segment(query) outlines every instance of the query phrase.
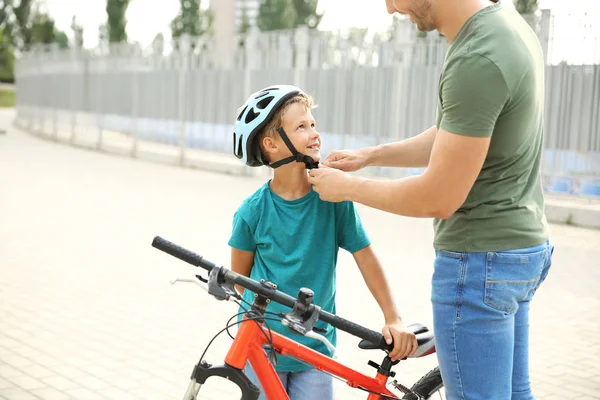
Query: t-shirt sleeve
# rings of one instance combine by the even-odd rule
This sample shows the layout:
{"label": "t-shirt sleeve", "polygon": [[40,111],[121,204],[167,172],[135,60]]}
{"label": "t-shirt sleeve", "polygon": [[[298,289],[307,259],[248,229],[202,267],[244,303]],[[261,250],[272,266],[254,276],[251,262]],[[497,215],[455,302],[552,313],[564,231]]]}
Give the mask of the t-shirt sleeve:
{"label": "t-shirt sleeve", "polygon": [[440,89],[442,116],[439,127],[451,133],[475,137],[492,137],[495,124],[509,97],[509,89],[502,73],[496,64],[481,55],[475,54],[461,57],[449,63],[442,77]]}
{"label": "t-shirt sleeve", "polygon": [[233,219],[232,230],[231,236],[228,242],[229,246],[230,246],[239,250],[250,252],[254,252],[256,248],[256,245],[252,231],[248,223],[244,219],[239,212],[235,212]]}
{"label": "t-shirt sleeve", "polygon": [[364,229],[359,215],[353,203],[345,200],[344,202],[336,203],[336,228],[338,239],[338,246],[351,253],[354,253],[370,245],[370,240]]}

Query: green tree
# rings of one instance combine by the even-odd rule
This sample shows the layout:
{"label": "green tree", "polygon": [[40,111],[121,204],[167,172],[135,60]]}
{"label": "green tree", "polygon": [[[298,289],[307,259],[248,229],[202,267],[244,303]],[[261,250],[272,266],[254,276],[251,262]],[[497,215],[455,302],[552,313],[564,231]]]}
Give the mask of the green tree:
{"label": "green tree", "polygon": [[323,14],[319,14],[317,11],[318,4],[318,0],[293,0],[293,5],[296,12],[296,16],[294,26],[306,25],[310,28],[316,28],[322,20]]}
{"label": "green tree", "polygon": [[55,30],[54,34],[54,38],[53,42],[57,43],[58,44],[60,48],[64,49],[69,47],[69,39],[67,35],[64,31]]}
{"label": "green tree", "polygon": [[83,46],[84,41],[83,37],[84,27],[77,23],[75,16],[73,16],[71,25],[71,29],[73,32],[74,46],[77,48],[82,48]]}
{"label": "green tree", "polygon": [[11,4],[11,0],[4,0],[0,5],[0,30],[2,33],[3,40],[9,40],[10,33],[12,26],[10,22],[11,8],[10,9]]}
{"label": "green tree", "polygon": [[29,30],[31,34],[30,43],[34,44],[43,44],[58,43],[61,48],[67,48],[69,44],[68,38],[65,32],[59,31],[55,26],[55,21],[47,14],[36,10],[33,15],[31,25]]}
{"label": "green tree", "polygon": [[5,6],[9,6],[14,18],[12,24],[10,33],[12,42],[19,50],[27,50],[31,42],[31,29],[32,6],[35,0],[20,0],[19,5],[15,7],[13,1],[14,0],[5,0]]}
{"label": "green tree", "polygon": [[191,36],[200,36],[204,34],[209,33],[212,26],[213,18],[211,11],[201,9],[201,0],[180,0],[180,13],[175,17],[171,23],[171,29],[172,37],[175,38],[179,37],[183,34],[187,34]]}
{"label": "green tree", "polygon": [[538,0],[514,0],[515,7],[518,12],[522,14],[527,14],[534,13],[538,8]]}
{"label": "green tree", "polygon": [[292,0],[263,0],[260,4],[257,19],[257,26],[262,31],[268,31],[294,28],[296,23],[297,14]]}
{"label": "green tree", "polygon": [[107,25],[106,23],[108,40],[111,43],[127,41],[126,24],[127,24],[126,15],[126,11],[130,0],[107,0],[106,7],[107,17]]}
{"label": "green tree", "polygon": [[49,44],[54,42],[55,36],[55,21],[48,15],[44,13],[39,12],[39,10],[36,10],[32,18],[32,22],[30,30],[31,32],[31,43],[42,44]]}
{"label": "green tree", "polygon": [[31,44],[48,44],[56,42],[62,47],[68,47],[68,38],[65,33],[56,29],[54,20],[48,14],[41,12],[38,6],[32,9],[35,4],[35,0],[20,0],[16,6],[14,0],[5,0],[0,7],[0,27],[2,28],[4,44],[10,43],[12,48],[16,48],[22,51],[26,51],[30,48]]}
{"label": "green tree", "polygon": [[0,82],[14,82],[14,64],[15,62],[14,49],[8,38],[4,35],[2,30],[0,30]]}

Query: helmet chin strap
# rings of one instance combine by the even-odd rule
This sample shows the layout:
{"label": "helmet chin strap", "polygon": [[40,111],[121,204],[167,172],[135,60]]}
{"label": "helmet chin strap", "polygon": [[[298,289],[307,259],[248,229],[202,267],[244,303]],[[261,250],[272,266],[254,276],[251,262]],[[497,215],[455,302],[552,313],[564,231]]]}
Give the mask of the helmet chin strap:
{"label": "helmet chin strap", "polygon": [[292,154],[292,156],[285,158],[274,163],[267,165],[274,169],[286,164],[296,161],[297,162],[303,162],[307,169],[317,169],[319,163],[315,161],[312,157],[301,153],[297,151],[289,139],[283,128],[278,128],[277,131],[288,148]]}

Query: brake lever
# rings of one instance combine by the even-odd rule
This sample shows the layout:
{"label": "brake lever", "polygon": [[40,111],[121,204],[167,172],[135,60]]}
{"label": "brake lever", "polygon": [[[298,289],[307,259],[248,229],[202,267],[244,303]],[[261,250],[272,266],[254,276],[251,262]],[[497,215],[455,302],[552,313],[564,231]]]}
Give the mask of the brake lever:
{"label": "brake lever", "polygon": [[337,359],[338,355],[336,349],[327,338],[324,337],[324,336],[313,331],[309,331],[305,333],[305,336],[308,337],[321,341],[332,353],[332,358]]}
{"label": "brake lever", "polygon": [[286,326],[296,333],[301,334],[304,336],[317,340],[323,343],[332,353],[332,358],[337,359],[338,355],[336,349],[326,337],[312,330],[300,332],[292,327],[295,323],[289,319],[284,317],[281,321],[282,325]]}
{"label": "brake lever", "polygon": [[197,285],[207,292],[208,292],[208,287],[200,282],[199,282],[197,278],[185,278],[175,277],[177,278],[173,278],[169,281],[172,285],[179,282],[184,283],[193,283]]}
{"label": "brake lever", "polygon": [[[221,300],[228,300],[234,302],[236,301],[236,296],[240,296],[236,289],[235,294],[229,292],[219,287],[222,290],[217,294],[220,296],[215,295],[211,289],[215,289],[210,287],[210,283],[207,285],[200,282],[199,279],[203,282],[210,282],[197,275],[196,274],[195,278],[186,278],[178,277],[170,279],[170,284],[181,283],[192,283],[198,286],[209,294]],[[227,298],[219,297],[223,295]]]}

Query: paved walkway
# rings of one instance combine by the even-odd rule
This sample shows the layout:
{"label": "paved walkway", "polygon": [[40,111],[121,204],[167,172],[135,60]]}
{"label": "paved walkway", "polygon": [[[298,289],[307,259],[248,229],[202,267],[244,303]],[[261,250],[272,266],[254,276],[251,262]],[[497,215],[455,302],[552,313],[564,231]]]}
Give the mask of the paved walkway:
{"label": "paved walkway", "polygon": [[[228,264],[229,250],[226,244],[232,215],[239,202],[262,183],[262,179],[204,172],[94,152],[54,143],[12,129],[13,111],[0,111],[0,127],[8,129],[0,139],[0,399],[116,399],[181,399],[193,366],[210,339],[236,311],[235,304],[218,302],[193,286],[170,286],[169,279],[176,275],[191,275],[192,268],[152,248],[149,243],[158,234],[192,249],[218,263]],[[556,250],[552,272],[532,305],[531,337],[533,385],[538,399],[600,399],[600,231],[553,224],[552,229]],[[391,216],[375,210],[358,207],[377,252],[397,290],[395,296],[406,321],[431,324],[429,284],[433,257],[431,221]],[[349,255],[342,253],[339,268],[339,314],[377,330],[383,320]],[[358,340],[342,333],[339,345],[341,360],[369,374],[374,371],[365,364],[374,353],[357,349]],[[409,385],[435,364],[435,356],[399,364],[397,378]],[[228,382],[216,381],[204,388],[202,399],[239,399]],[[217,363],[231,339],[222,335],[208,352],[207,359]],[[336,385],[337,399],[360,399],[366,396],[340,383]]]}

